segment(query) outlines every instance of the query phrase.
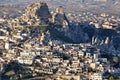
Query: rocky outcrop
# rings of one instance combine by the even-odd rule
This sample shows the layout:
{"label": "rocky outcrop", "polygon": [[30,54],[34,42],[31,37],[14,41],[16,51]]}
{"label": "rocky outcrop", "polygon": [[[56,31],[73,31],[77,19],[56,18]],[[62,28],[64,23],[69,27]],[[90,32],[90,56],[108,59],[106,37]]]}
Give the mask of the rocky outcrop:
{"label": "rocky outcrop", "polygon": [[26,14],[21,15],[23,16],[18,17],[15,19],[11,20],[8,22],[10,27],[14,28],[15,27],[21,27],[21,28],[27,25],[27,26],[32,25],[33,26],[44,25],[48,24],[49,20],[49,19],[51,16],[50,12],[49,11],[48,7],[46,3],[41,2],[39,3],[35,3],[28,6],[27,7],[25,13]]}
{"label": "rocky outcrop", "polygon": [[70,25],[70,26],[63,28],[62,26],[62,28],[55,26],[57,27],[53,27],[55,28],[53,29],[50,28],[51,35],[56,38],[63,41],[63,42],[72,43],[77,43],[75,44],[80,43],[85,43],[90,41],[89,35],[85,32],[84,31],[81,27],[82,26],[74,25]]}
{"label": "rocky outcrop", "polygon": [[31,18],[32,19],[31,22],[34,21],[36,21],[32,23],[36,23],[37,20],[40,21],[40,24],[44,24],[48,23],[49,19],[51,16],[50,12],[49,11],[48,7],[46,3],[35,3],[30,5],[29,5],[26,10],[26,12],[24,18],[26,16],[28,18],[28,22]]}
{"label": "rocky outcrop", "polygon": [[107,29],[106,29],[99,28],[95,30],[95,33],[93,37],[93,43],[97,44],[96,43],[98,44],[96,45],[106,44],[110,44],[110,43],[112,39],[112,36],[113,38],[116,34],[116,31],[115,30]]}
{"label": "rocky outcrop", "polygon": [[70,26],[75,28],[70,28],[66,31],[65,35],[69,37],[74,43],[85,43],[89,41],[89,36],[82,30],[80,26]]}
{"label": "rocky outcrop", "polygon": [[69,25],[69,22],[65,14],[62,6],[58,6],[60,7],[56,8],[55,13],[53,13],[52,18],[52,22],[56,25],[62,26],[65,27]]}

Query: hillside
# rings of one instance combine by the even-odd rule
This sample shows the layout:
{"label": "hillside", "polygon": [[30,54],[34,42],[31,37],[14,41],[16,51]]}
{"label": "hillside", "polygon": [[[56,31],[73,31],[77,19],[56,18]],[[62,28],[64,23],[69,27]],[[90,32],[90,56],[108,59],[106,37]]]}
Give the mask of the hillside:
{"label": "hillside", "polygon": [[[7,5],[6,2],[7,8],[4,4],[4,9],[1,4],[1,13],[3,10],[3,17],[7,15],[10,19],[1,19],[0,28],[0,45],[1,43],[0,50],[0,80],[57,80],[74,80],[73,76],[79,76],[74,79],[79,80],[78,77],[82,79],[80,76],[85,75],[86,78],[82,77],[86,80],[97,80],[97,78],[95,79],[93,74],[98,73],[100,78],[99,80],[103,80],[104,75],[105,73],[105,79],[111,78],[111,76],[115,76],[115,80],[119,80],[120,70],[120,60],[119,62],[120,54],[120,27],[119,22],[120,18],[116,18],[113,16],[109,16],[103,13],[103,15],[93,15],[89,16],[89,14],[85,14],[85,20],[84,16],[73,16],[76,12],[69,16],[74,17],[74,21],[70,20],[68,16],[66,16],[66,12],[70,12],[68,10],[74,11],[81,5],[76,5],[76,0],[73,6],[67,3],[71,0],[67,0],[62,2],[55,0],[49,0],[48,3],[44,2],[39,2],[30,4],[22,11],[21,11],[20,15],[13,18],[10,17],[11,13],[16,10],[19,9],[18,12],[23,8],[15,4],[11,5]],[[79,2],[82,6],[91,5],[97,7],[98,2],[89,4],[83,2]],[[62,76],[70,76],[70,79],[62,78]],[[56,5],[49,7],[50,4],[53,5],[55,2]],[[83,20],[79,21],[78,18],[82,18]],[[57,79],[58,75],[61,79]],[[62,3],[67,4],[67,5],[63,5]],[[88,7],[91,9],[94,7]],[[4,12],[6,11],[10,12],[10,13]],[[69,3],[74,2],[73,0]],[[54,3],[49,3],[52,1]],[[104,3],[103,1],[99,3]],[[51,12],[51,8],[52,10],[54,12]],[[90,77],[93,76],[93,79]],[[116,70],[115,72],[112,70]],[[68,6],[65,8],[63,7]],[[76,8],[73,10],[71,9]],[[79,13],[79,8],[78,11]]]}

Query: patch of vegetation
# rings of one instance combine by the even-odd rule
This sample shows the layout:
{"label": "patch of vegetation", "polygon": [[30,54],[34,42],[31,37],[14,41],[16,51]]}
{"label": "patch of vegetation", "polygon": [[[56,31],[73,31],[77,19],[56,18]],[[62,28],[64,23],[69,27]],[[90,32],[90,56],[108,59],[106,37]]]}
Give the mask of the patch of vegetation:
{"label": "patch of vegetation", "polygon": [[17,31],[13,31],[12,33],[13,35],[17,35]]}
{"label": "patch of vegetation", "polygon": [[26,30],[37,30],[46,31],[47,27],[47,25],[43,25],[39,26],[27,26],[23,29]]}
{"label": "patch of vegetation", "polygon": [[14,80],[18,80],[22,79],[26,77],[32,76],[31,72],[32,74],[32,71],[28,69],[25,69],[22,65],[15,61],[11,61],[11,62],[7,64],[5,68],[3,69],[4,71],[1,76],[2,76],[2,80],[9,80],[11,78]]}

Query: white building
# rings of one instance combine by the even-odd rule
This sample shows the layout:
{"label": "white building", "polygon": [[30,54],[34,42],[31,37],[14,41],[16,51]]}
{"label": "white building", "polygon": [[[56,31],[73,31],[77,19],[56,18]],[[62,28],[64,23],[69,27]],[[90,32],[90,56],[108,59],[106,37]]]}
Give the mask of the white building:
{"label": "white building", "polygon": [[34,56],[30,54],[32,53],[29,53],[21,52],[20,55],[20,57],[18,57],[18,62],[22,64],[26,64],[31,65],[33,62],[33,60]]}
{"label": "white building", "polygon": [[6,41],[5,45],[5,49],[9,49],[10,46],[8,41],[7,43]]}
{"label": "white building", "polygon": [[102,74],[98,73],[94,73],[93,75],[90,75],[90,80],[102,80]]}

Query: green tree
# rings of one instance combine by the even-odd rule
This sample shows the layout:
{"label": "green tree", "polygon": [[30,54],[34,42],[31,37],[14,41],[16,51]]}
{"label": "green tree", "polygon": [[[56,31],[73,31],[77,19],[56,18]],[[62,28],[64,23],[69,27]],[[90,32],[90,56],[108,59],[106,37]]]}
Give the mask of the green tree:
{"label": "green tree", "polygon": [[110,75],[109,80],[114,80],[114,78],[115,77],[111,76]]}

